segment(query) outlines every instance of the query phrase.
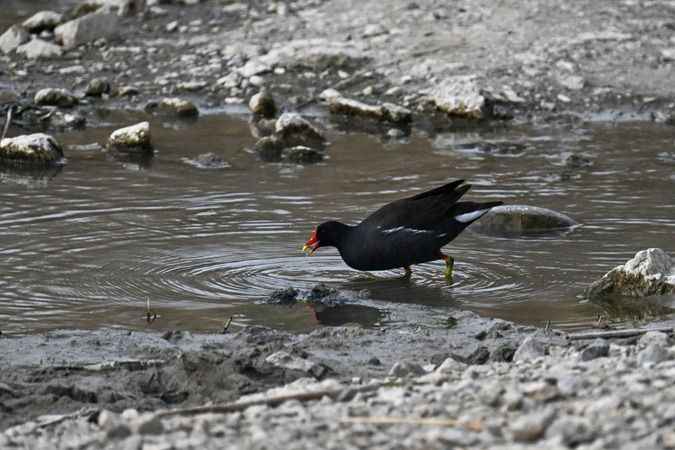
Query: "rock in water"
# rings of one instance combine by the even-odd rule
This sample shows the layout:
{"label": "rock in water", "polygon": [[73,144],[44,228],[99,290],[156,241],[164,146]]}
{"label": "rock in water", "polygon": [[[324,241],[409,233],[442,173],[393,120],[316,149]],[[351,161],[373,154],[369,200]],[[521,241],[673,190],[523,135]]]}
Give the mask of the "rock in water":
{"label": "rock in water", "polygon": [[390,122],[398,124],[406,124],[412,121],[412,113],[409,109],[390,103],[385,103],[381,105],[370,105],[356,100],[345,98],[332,92],[328,92],[324,91],[321,95],[325,98],[331,113],[368,117],[377,120]]}
{"label": "rock in water", "polygon": [[36,104],[41,105],[65,107],[72,107],[78,103],[77,97],[64,89],[47,88],[39,91],[35,94],[34,101]]}
{"label": "rock in water", "polygon": [[323,153],[315,149],[304,146],[296,146],[284,150],[282,154],[284,160],[299,164],[311,164],[319,162],[324,159]]}
{"label": "rock in water", "polygon": [[111,89],[110,83],[107,79],[103,78],[94,78],[89,82],[85,91],[85,95],[90,96],[97,97],[110,93]]}
{"label": "rock in water", "polygon": [[199,110],[193,103],[187,100],[175,97],[170,98],[164,98],[157,103],[153,102],[149,103],[146,107],[147,112],[155,109],[159,112],[165,114],[169,114],[184,118],[195,117],[199,116]]}
{"label": "rock in water", "polygon": [[57,164],[61,161],[64,155],[62,148],[58,142],[51,136],[43,133],[36,133],[38,134],[24,135],[12,138],[6,138],[0,141],[0,163],[8,165],[19,166],[31,166],[42,167]]}
{"label": "rock in water", "polygon": [[10,53],[15,50],[21,45],[30,40],[30,36],[26,30],[22,27],[17,25],[13,25],[3,33],[0,37],[0,51],[6,54]]}
{"label": "rock in water", "polygon": [[297,113],[284,113],[278,119],[275,125],[275,133],[283,143],[284,147],[290,147],[300,145],[312,147],[319,147],[325,145],[325,139],[321,133],[309,122]]}
{"label": "rock in water", "polygon": [[652,248],[637,252],[635,256],[623,265],[617,266],[587,288],[586,296],[591,299],[603,297],[609,295],[617,295],[635,297],[642,297],[675,293],[675,262],[664,250],[657,248]]}
{"label": "rock in water", "polygon": [[141,123],[114,131],[110,136],[108,142],[109,148],[126,153],[148,153],[152,151],[150,128],[149,122],[141,122]]}
{"label": "rock in water", "polygon": [[118,28],[118,15],[103,11],[91,13],[65,23],[57,27],[54,31],[56,40],[62,44],[64,48],[70,49],[91,41],[101,38],[108,39],[116,35]]}
{"label": "rock in water", "polygon": [[484,118],[488,115],[486,98],[482,93],[476,81],[474,76],[454,76],[446,79],[439,83],[438,86],[429,92],[429,98],[435,105],[437,109],[448,114],[448,115],[473,119],[480,119]]}
{"label": "rock in water", "polygon": [[274,99],[271,94],[264,90],[263,90],[252,96],[249,102],[249,107],[252,112],[256,115],[265,118],[273,118],[275,115],[277,110],[276,105]]}
{"label": "rock in water", "polygon": [[525,205],[506,205],[493,208],[479,220],[471,225],[471,230],[479,233],[497,236],[517,236],[536,235],[551,232],[557,232],[571,228],[579,224],[575,220],[561,213],[548,209]]}

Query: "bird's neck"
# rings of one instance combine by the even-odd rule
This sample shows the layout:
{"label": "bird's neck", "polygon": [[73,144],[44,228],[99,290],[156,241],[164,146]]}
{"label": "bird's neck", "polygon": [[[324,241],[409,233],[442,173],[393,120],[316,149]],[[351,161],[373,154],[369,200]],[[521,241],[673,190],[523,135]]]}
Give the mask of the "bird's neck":
{"label": "bird's neck", "polygon": [[339,232],[333,237],[334,245],[338,250],[342,250],[346,245],[352,233],[356,227],[337,222],[339,225]]}

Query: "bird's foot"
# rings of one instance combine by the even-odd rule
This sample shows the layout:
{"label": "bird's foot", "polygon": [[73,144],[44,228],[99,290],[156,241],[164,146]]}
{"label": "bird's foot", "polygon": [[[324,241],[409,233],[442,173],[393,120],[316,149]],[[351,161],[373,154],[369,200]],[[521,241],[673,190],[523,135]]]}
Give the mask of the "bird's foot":
{"label": "bird's foot", "polygon": [[401,278],[406,280],[411,278],[412,272],[410,266],[405,266],[404,269],[405,271],[402,277]]}
{"label": "bird's foot", "polygon": [[449,283],[453,281],[453,277],[454,259],[450,256],[445,255],[447,256],[444,257],[446,267],[445,265],[444,275],[446,279]]}

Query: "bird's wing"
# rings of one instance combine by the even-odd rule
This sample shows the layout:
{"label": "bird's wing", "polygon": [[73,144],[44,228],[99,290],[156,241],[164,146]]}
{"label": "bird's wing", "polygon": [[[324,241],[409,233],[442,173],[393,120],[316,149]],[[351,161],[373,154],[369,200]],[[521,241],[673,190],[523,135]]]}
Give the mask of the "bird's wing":
{"label": "bird's wing", "polygon": [[403,228],[415,230],[429,230],[434,229],[451,218],[450,213],[455,203],[470,189],[470,185],[461,185],[464,180],[459,180],[440,187],[406,198],[385,205],[366,218],[361,224],[362,226],[378,228],[382,231]]}

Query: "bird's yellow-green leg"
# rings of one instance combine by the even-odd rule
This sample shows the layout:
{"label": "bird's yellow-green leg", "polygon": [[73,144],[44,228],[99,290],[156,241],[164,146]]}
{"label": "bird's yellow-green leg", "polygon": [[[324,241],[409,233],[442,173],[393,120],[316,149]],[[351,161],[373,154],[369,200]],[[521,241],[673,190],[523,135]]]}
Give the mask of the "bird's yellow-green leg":
{"label": "bird's yellow-green leg", "polygon": [[405,266],[404,269],[405,270],[404,274],[402,278],[405,279],[407,279],[411,277],[412,271],[410,267],[411,266]]}
{"label": "bird's yellow-green leg", "polygon": [[450,256],[446,255],[443,255],[443,259],[445,260],[445,266],[444,275],[447,281],[452,282],[453,278],[454,259]]}

